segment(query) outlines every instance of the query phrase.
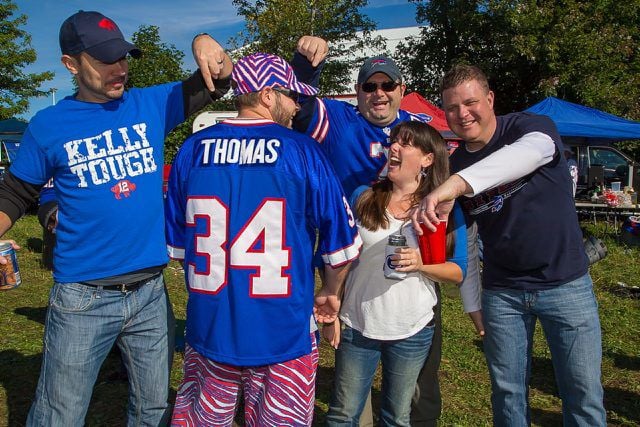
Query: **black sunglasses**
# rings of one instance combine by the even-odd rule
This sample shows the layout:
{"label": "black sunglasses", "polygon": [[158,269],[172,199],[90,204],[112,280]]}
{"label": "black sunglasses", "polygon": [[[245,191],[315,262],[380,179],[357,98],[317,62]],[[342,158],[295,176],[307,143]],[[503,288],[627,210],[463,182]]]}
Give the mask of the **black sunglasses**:
{"label": "black sunglasses", "polygon": [[272,90],[292,99],[295,103],[298,103],[299,99],[299,93],[296,92],[287,88],[279,87],[273,87]]}
{"label": "black sunglasses", "polygon": [[391,92],[395,90],[400,84],[400,83],[392,81],[384,81],[386,82],[378,83],[372,82],[368,82],[361,84],[361,88],[364,92],[369,93],[375,92],[378,88],[382,88],[383,91],[387,92]]}

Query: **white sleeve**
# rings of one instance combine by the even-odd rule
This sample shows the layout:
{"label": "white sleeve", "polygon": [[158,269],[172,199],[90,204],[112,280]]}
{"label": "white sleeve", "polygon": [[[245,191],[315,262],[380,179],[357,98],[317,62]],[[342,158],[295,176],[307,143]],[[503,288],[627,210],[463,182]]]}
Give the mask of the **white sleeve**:
{"label": "white sleeve", "polygon": [[467,273],[462,283],[460,284],[459,289],[464,312],[468,313],[481,310],[481,281],[479,261],[477,235],[477,226],[475,222],[467,229],[467,248],[468,254]]}
{"label": "white sleeve", "polygon": [[457,173],[461,177],[472,187],[473,192],[465,196],[472,196],[495,187],[515,180],[529,174],[552,160],[556,150],[556,146],[550,136],[541,132],[531,132],[524,135],[511,144],[505,146],[483,159]]}

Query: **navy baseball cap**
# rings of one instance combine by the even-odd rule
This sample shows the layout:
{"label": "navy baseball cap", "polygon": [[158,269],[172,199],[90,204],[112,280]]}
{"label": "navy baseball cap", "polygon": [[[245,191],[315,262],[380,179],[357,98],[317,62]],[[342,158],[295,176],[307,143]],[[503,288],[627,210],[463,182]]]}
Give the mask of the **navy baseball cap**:
{"label": "navy baseball cap", "polygon": [[358,85],[364,83],[374,74],[380,72],[385,74],[395,82],[402,82],[402,74],[395,62],[390,58],[385,55],[379,55],[377,56],[371,57],[365,60],[359,71],[357,82]]}
{"label": "navy baseball cap", "polygon": [[59,38],[62,54],[73,55],[85,52],[94,58],[105,63],[113,63],[126,56],[127,53],[136,58],[141,57],[141,51],[134,45],[126,41],[118,26],[110,19],[98,12],[81,10],[65,20],[61,26]]}

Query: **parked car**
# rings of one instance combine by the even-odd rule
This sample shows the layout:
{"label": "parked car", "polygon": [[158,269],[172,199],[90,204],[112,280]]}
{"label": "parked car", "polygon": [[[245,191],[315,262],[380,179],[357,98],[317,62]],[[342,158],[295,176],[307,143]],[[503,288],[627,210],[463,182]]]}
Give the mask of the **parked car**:
{"label": "parked car", "polygon": [[575,144],[565,141],[566,146],[570,148],[578,165],[578,179],[576,195],[576,199],[584,199],[589,198],[589,194],[596,186],[610,188],[612,182],[621,182],[621,188],[627,186],[631,187],[636,191],[640,191],[640,164],[633,159],[611,146],[605,145],[593,145]]}

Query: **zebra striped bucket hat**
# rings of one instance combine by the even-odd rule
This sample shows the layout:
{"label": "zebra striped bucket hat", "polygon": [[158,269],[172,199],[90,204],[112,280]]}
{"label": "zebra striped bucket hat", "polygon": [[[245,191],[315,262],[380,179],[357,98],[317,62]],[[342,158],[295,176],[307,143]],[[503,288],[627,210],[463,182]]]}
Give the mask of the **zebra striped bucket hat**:
{"label": "zebra striped bucket hat", "polygon": [[234,66],[232,76],[235,96],[249,93],[256,92],[268,87],[282,87],[304,95],[317,95],[318,89],[304,83],[298,81],[294,73],[293,69],[287,61],[275,55],[262,53],[257,53],[241,58]]}

